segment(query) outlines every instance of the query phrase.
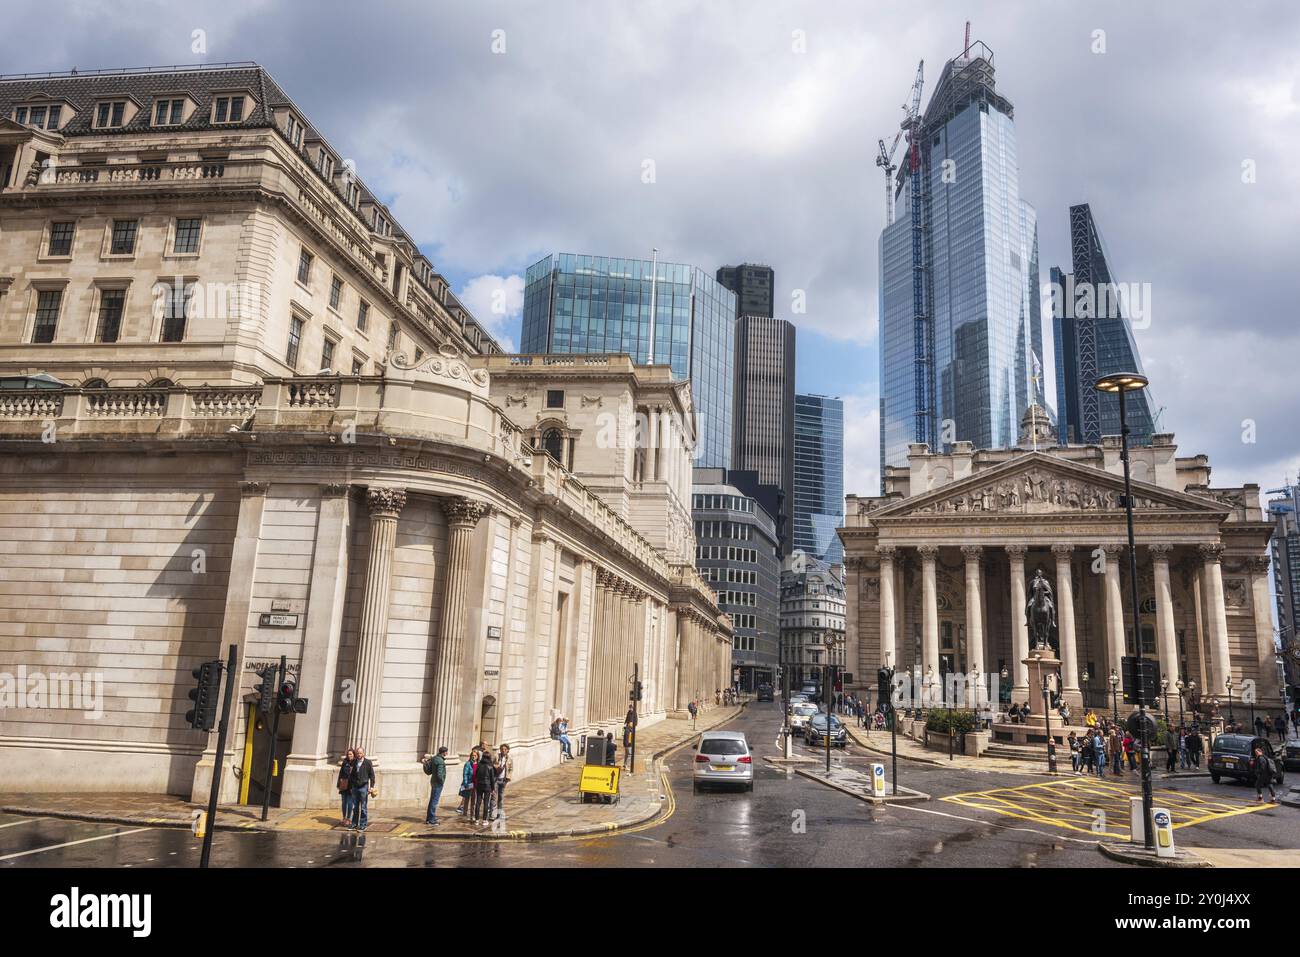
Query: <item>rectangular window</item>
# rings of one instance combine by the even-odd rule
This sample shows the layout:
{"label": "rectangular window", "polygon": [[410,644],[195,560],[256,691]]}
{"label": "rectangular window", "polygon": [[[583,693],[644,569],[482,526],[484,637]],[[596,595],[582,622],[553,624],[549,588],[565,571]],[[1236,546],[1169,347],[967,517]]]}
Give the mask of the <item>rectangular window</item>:
{"label": "rectangular window", "polygon": [[62,108],[60,105],[50,106],[45,129],[57,129],[60,121]]}
{"label": "rectangular window", "polygon": [[27,107],[17,107],[13,115],[13,118],[16,123],[22,124],[26,124],[27,121],[28,111]]}
{"label": "rectangular window", "polygon": [[119,289],[107,289],[101,291],[101,295],[96,340],[103,343],[112,343],[118,341],[124,308],[125,290]]}
{"label": "rectangular window", "polygon": [[188,316],[188,308],[193,288],[191,283],[175,282],[169,291],[165,302],[161,342],[183,342]]}
{"label": "rectangular window", "polygon": [[297,275],[297,281],[309,287],[312,263],[314,258],[307,250],[303,249],[300,253],[300,258]]}
{"label": "rectangular window", "polygon": [[44,128],[47,110],[45,106],[31,107],[30,120],[30,124],[39,128]]}
{"label": "rectangular window", "polygon": [[156,102],[154,121],[154,125],[176,125],[182,122],[184,108],[184,99],[163,99]]}
{"label": "rectangular window", "polygon": [[113,220],[110,253],[116,255],[125,255],[134,254],[135,248],[138,220]]}
{"label": "rectangular window", "polygon": [[354,356],[352,363],[352,375],[359,376],[363,374],[365,364],[363,360]]}
{"label": "rectangular window", "polygon": [[202,222],[201,218],[178,218],[176,222],[176,228],[174,244],[174,253],[181,254],[198,253]]}
{"label": "rectangular window", "polygon": [[111,128],[120,127],[123,123],[126,101],[100,102],[97,106],[95,126],[99,128]]}
{"label": "rectangular window", "polygon": [[71,249],[74,233],[75,224],[71,222],[56,222],[51,224],[48,251],[49,256],[66,256],[71,254]]}
{"label": "rectangular window", "polygon": [[338,276],[332,277],[329,298],[329,304],[331,308],[338,309],[341,303],[342,281]]}
{"label": "rectangular window", "polygon": [[216,98],[214,123],[234,123],[241,122],[243,118],[245,97],[241,96],[224,96]]}
{"label": "rectangular window", "polygon": [[547,390],[546,399],[546,408],[564,408],[564,390]]}
{"label": "rectangular window", "polygon": [[324,339],[322,350],[321,364],[320,368],[323,370],[333,370],[333,366],[335,347],[335,342],[327,336]]}
{"label": "rectangular window", "polygon": [[62,290],[39,290],[32,340],[33,343],[50,343],[54,340],[57,321],[61,302]]}
{"label": "rectangular window", "polygon": [[304,321],[294,316],[291,321],[286,359],[287,364],[296,369]]}
{"label": "rectangular window", "polygon": [[359,303],[357,319],[357,328],[361,331],[365,332],[367,324],[370,305],[364,301]]}

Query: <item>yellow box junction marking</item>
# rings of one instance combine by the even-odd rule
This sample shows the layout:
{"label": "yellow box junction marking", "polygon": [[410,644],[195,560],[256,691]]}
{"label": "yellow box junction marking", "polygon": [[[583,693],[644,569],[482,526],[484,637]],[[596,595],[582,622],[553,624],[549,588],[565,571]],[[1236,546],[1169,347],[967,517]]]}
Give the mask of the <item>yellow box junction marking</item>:
{"label": "yellow box junction marking", "polygon": [[[1129,837],[1130,798],[1141,794],[1140,787],[1093,778],[1081,779],[1054,781],[965,793],[943,797],[943,801],[1036,823],[1107,837]],[[1246,804],[1199,794],[1157,788],[1152,790],[1154,804],[1168,809],[1173,817],[1173,827],[1178,828],[1263,809],[1266,805]],[[1104,818],[1097,818],[1096,811],[1104,812]]]}

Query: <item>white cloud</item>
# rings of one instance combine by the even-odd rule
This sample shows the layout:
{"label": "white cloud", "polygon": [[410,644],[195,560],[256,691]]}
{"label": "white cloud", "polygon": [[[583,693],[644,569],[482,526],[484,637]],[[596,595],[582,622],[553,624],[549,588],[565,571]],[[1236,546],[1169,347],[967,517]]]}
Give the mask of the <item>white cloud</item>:
{"label": "white cloud", "polygon": [[844,486],[846,495],[875,496],[880,494],[879,455],[879,398],[876,391],[866,393],[857,393],[844,396]]}
{"label": "white cloud", "polygon": [[465,283],[457,296],[476,318],[499,342],[506,351],[515,351],[513,335],[521,315],[524,301],[524,277],[517,274],[506,276],[488,274],[478,276]]}

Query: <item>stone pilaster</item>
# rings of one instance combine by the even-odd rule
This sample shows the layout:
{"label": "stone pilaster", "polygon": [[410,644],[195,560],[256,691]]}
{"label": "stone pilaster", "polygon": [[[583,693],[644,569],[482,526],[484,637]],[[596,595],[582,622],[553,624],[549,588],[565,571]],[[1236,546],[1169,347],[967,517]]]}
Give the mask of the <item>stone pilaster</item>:
{"label": "stone pilaster", "polygon": [[[895,582],[895,564],[896,548],[892,546],[878,546],[877,551],[880,563],[880,667],[894,667],[897,661],[895,643],[896,633]],[[861,680],[868,688],[874,679],[874,675],[866,675]]]}
{"label": "stone pilaster", "polygon": [[940,676],[936,571],[937,545],[920,545],[917,549],[922,561],[922,593],[923,617],[921,678],[923,690],[923,704],[928,706],[931,696],[935,695]]}
{"label": "stone pilaster", "polygon": [[1174,628],[1174,615],[1170,580],[1169,557],[1173,547],[1168,544],[1152,544],[1149,549],[1153,565],[1153,576],[1157,621],[1157,648],[1163,678],[1167,678],[1171,687],[1181,677]]}
{"label": "stone pilaster", "polygon": [[1007,545],[1005,549],[1009,557],[1011,599],[1013,700],[1021,701],[1027,698],[1029,690],[1029,677],[1027,661],[1029,653],[1028,627],[1025,618],[1025,563],[1026,546],[1020,545]]}
{"label": "stone pilaster", "polygon": [[965,585],[967,640],[967,658],[963,669],[969,674],[985,671],[985,661],[983,631],[983,601],[980,571],[983,547],[978,545],[966,545],[961,548],[965,563]]}
{"label": "stone pilaster", "polygon": [[1209,624],[1211,659],[1210,664],[1211,684],[1206,693],[1223,697],[1227,695],[1226,680],[1231,672],[1231,662],[1228,636],[1221,561],[1224,547],[1221,543],[1204,543],[1198,546],[1202,559],[1204,576],[1207,584],[1206,597]]}
{"label": "stone pilaster", "polygon": [[1066,695],[1071,707],[1082,707],[1082,698],[1079,681],[1078,657],[1075,624],[1072,567],[1074,547],[1068,544],[1059,544],[1051,546],[1056,566],[1056,596],[1060,658],[1062,662],[1062,690]]}
{"label": "stone pilaster", "polygon": [[[1104,579],[1104,591],[1108,665],[1108,671],[1122,677],[1122,659],[1126,652],[1124,609],[1120,579],[1120,558],[1125,546],[1114,544],[1100,546],[1105,558]],[[1109,673],[1106,678],[1109,689]]]}

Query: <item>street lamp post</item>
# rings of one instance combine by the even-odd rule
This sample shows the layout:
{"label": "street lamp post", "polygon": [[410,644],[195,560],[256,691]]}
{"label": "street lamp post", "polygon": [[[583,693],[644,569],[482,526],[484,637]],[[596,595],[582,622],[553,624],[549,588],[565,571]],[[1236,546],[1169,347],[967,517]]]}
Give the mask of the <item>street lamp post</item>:
{"label": "street lamp post", "polygon": [[1228,719],[1230,723],[1235,724],[1235,717],[1232,706],[1232,695],[1233,679],[1230,673],[1225,680],[1225,685],[1228,696]]}
{"label": "street lamp post", "polygon": [[971,675],[973,702],[973,712],[975,719],[977,729],[981,726],[980,677],[980,673],[977,665],[973,666]]}
{"label": "street lamp post", "polygon": [[1142,686],[1143,665],[1142,660],[1142,639],[1140,631],[1140,605],[1138,589],[1130,461],[1128,442],[1129,430],[1126,419],[1126,396],[1128,392],[1141,390],[1149,384],[1147,378],[1137,373],[1119,373],[1099,378],[1094,386],[1098,391],[1116,394],[1118,399],[1121,440],[1121,453],[1124,475],[1125,507],[1130,573],[1133,642],[1136,652],[1137,696],[1143,760],[1141,769],[1142,787],[1144,847],[1151,851],[1154,847],[1151,818],[1153,806],[1150,765],[1150,746],[1145,708],[1145,697]]}
{"label": "street lamp post", "polygon": [[[1090,676],[1089,670],[1085,668],[1082,674],[1081,679],[1083,686],[1090,692],[1091,690],[1089,686]],[[1088,709],[1088,705],[1086,699],[1084,703],[1085,713]]]}
{"label": "street lamp post", "polygon": [[[1048,772],[1055,773],[1056,767],[1055,743],[1051,730],[1050,707],[1050,696],[1047,675],[1040,667],[1042,701],[1043,699]],[[1036,652],[1033,657],[1036,661],[1040,659],[1040,655]]]}
{"label": "street lamp post", "polygon": [[1108,679],[1112,689],[1113,713],[1113,720],[1118,724],[1117,697],[1117,691],[1120,680],[1119,676],[1115,672],[1112,668]]}
{"label": "street lamp post", "polygon": [[[1005,666],[1001,668],[999,675],[1001,681],[1006,681],[1009,677],[1009,671]],[[999,685],[999,707],[1001,702],[1000,693],[1001,695],[1001,685]]]}
{"label": "street lamp post", "polygon": [[1178,679],[1175,684],[1178,695],[1179,707],[1179,728],[1181,729],[1184,723],[1183,696],[1184,688],[1184,684],[1182,680]]}

